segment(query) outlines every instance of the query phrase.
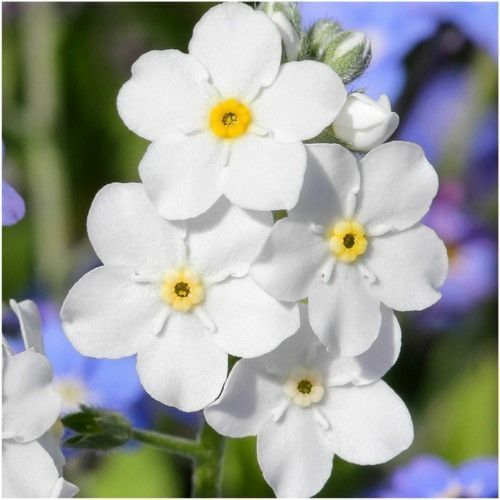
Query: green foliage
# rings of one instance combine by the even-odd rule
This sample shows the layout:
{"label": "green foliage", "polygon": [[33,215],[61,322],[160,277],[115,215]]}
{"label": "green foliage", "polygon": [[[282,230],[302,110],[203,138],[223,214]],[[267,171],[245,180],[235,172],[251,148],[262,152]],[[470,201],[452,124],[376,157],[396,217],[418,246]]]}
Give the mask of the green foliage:
{"label": "green foliage", "polygon": [[179,497],[187,496],[188,491],[179,473],[179,467],[175,458],[163,452],[150,448],[142,448],[122,451],[100,458],[97,467],[87,473],[79,482],[81,497],[126,498]]}

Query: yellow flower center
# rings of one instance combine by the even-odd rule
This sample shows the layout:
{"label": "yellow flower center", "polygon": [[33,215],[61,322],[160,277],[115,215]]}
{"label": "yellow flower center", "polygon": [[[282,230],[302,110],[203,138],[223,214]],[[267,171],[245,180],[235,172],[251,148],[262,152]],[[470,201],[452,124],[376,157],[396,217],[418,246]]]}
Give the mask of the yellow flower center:
{"label": "yellow flower center", "polygon": [[317,372],[300,367],[296,367],[290,374],[284,385],[284,394],[295,404],[302,407],[307,407],[322,400],[325,392],[322,382],[322,378]]}
{"label": "yellow flower center", "polygon": [[209,118],[210,128],[216,136],[226,139],[230,139],[238,137],[244,134],[247,130],[252,120],[250,110],[244,104],[232,98],[221,102],[212,108]]}
{"label": "yellow flower center", "polygon": [[161,298],[174,309],[178,311],[186,312],[191,310],[194,306],[200,303],[204,298],[204,288],[199,277],[195,272],[188,268],[183,268],[170,271],[166,276],[161,287]]}
{"label": "yellow flower center", "polygon": [[353,262],[361,255],[365,253],[368,243],[366,238],[363,226],[355,221],[349,220],[345,220],[337,223],[326,233],[330,250],[338,259],[344,262]]}

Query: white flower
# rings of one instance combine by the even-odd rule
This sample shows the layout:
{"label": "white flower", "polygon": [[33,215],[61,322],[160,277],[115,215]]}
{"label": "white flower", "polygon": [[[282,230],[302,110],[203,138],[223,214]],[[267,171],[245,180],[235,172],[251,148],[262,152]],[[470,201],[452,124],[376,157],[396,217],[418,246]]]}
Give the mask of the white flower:
{"label": "white flower", "polygon": [[377,379],[389,369],[398,357],[401,339],[401,331],[394,315],[389,309],[383,307],[383,325],[380,336],[368,351],[359,357],[343,358],[328,353],[314,335],[307,322],[306,306],[300,305],[302,326],[298,333],[285,341],[273,352],[259,358],[238,361],[232,369],[220,398],[204,411],[207,422],[221,434],[232,437],[257,436],[257,456],[265,478],[279,497],[307,497],[316,494],[330,477],[334,453],[346,461],[362,465],[369,465],[383,463],[405,450],[413,441],[413,428],[411,418],[403,402],[384,382]]}
{"label": "white flower", "polygon": [[381,144],[387,140],[395,131],[399,123],[399,117],[396,113],[391,111],[391,106],[387,96],[383,95],[376,101],[361,93],[352,93],[348,97],[341,111],[333,123],[332,128],[336,136],[350,146],[350,148],[359,151],[368,151]]}
{"label": "white flower", "polygon": [[428,209],[437,190],[437,174],[417,145],[404,142],[391,142],[377,147],[357,163],[356,157],[340,145],[313,145],[308,147],[309,161],[303,188],[298,204],[288,217],[276,222],[269,239],[252,266],[251,275],[259,285],[278,300],[295,301],[309,296],[309,314],[312,327],[327,348],[346,357],[363,353],[377,337],[381,322],[381,303],[392,309],[403,311],[424,309],[440,299],[439,288],[445,279],[447,271],[447,256],[445,247],[434,231],[418,222]]}
{"label": "white flower", "polygon": [[2,497],[72,497],[78,492],[77,488],[62,477],[62,472],[65,461],[60,449],[61,425],[57,420],[61,409],[61,400],[53,385],[53,373],[49,362],[44,354],[39,315],[35,304],[29,300],[18,303],[11,301],[11,306],[18,317],[26,350],[18,354],[13,354],[3,337],[3,372],[2,389],[3,393],[2,420]]}
{"label": "white flower", "polygon": [[61,310],[64,331],[76,349],[84,355],[102,358],[119,358],[137,354],[137,370],[142,383],[148,393],[161,402],[188,411],[200,410],[217,397],[227,376],[227,353],[242,357],[253,357],[270,351],[299,328],[298,306],[278,302],[254,284],[248,274],[249,266],[270,232],[272,221],[271,214],[247,212],[222,199],[206,214],[192,221],[172,223],[160,217],[148,199],[140,183],[106,185],[95,197],[88,217],[88,234],[95,251],[104,265],[83,276],[71,289]]}
{"label": "white flower", "polygon": [[184,219],[194,217],[206,211],[223,194],[240,207],[259,210],[289,209],[295,205],[301,189],[306,163],[306,154],[302,141],[316,136],[335,119],[346,99],[346,91],[339,77],[327,65],[314,61],[291,62],[281,65],[281,41],[278,29],[267,15],[244,4],[235,2],[220,4],[208,10],[194,28],[188,55],[175,50],[151,51],[141,56],[132,66],[132,77],[120,90],[117,103],[120,116],[132,131],[152,142],[138,168],[147,193],[161,215],[169,219]]}

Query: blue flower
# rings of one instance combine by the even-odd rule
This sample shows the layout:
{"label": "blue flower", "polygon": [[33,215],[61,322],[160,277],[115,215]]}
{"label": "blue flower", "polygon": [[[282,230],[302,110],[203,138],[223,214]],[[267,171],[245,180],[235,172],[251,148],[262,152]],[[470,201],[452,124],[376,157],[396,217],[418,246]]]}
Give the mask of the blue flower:
{"label": "blue flower", "polygon": [[[144,391],[138,379],[135,367],[135,359],[132,357],[115,360],[88,358],[77,352],[65,336],[62,329],[57,306],[52,301],[42,301],[38,305],[42,321],[43,337],[46,355],[51,363],[54,374],[54,382],[63,402],[63,413],[77,411],[79,404],[85,404],[102,407],[123,413],[132,421],[134,425],[145,426],[149,425],[150,416],[141,401],[145,398],[149,398]],[[21,346],[20,339],[12,342],[14,349]]]}
{"label": "blue flower", "polygon": [[425,498],[436,497],[466,498],[475,497],[496,497],[498,493],[498,460],[492,457],[478,458],[468,461],[455,468],[439,457],[430,455],[422,455],[415,458],[407,465],[396,470],[389,479],[386,486],[382,487],[375,493],[375,497],[405,497],[421,497]]}
{"label": "blue flower", "polygon": [[329,18],[340,22],[345,29],[358,30],[367,33],[372,43],[373,60],[370,67],[362,77],[355,81],[356,88],[366,88],[370,96],[387,94],[391,100],[395,100],[401,91],[405,82],[405,73],[402,65],[404,56],[420,42],[432,35],[441,22],[451,22],[478,45],[487,49],[496,59],[497,47],[497,8],[495,4],[459,3],[381,3],[377,2],[363,3],[319,3],[312,2],[298,4],[306,29],[321,18]]}
{"label": "blue flower", "polygon": [[[163,405],[151,398],[144,390],[138,378],[135,366],[135,356],[118,359],[100,359],[85,357],[75,350],[63,332],[57,304],[48,300],[39,300],[37,304],[41,316],[44,344],[47,357],[51,363],[54,373],[54,382],[63,400],[63,413],[77,411],[79,403],[101,407],[123,413],[135,427],[149,428],[156,417],[166,414],[175,421],[194,427],[198,426],[200,421],[200,412],[186,413]],[[3,316],[3,332],[17,331],[17,318],[9,309]],[[22,340],[17,336],[8,342],[15,351],[22,349]]]}
{"label": "blue flower", "polygon": [[462,318],[463,314],[473,309],[479,303],[495,293],[497,288],[497,246],[495,238],[485,230],[477,220],[460,207],[464,190],[463,186],[446,182],[441,188],[440,192],[429,212],[424,219],[424,223],[435,229],[443,240],[448,250],[449,260],[449,269],[448,276],[441,289],[442,296],[441,300],[420,314],[419,321],[429,327],[438,329],[446,327]]}
{"label": "blue flower", "polygon": [[[447,137],[450,133],[450,127],[460,118],[460,114],[463,110],[463,103],[467,96],[468,84],[468,73],[461,70],[447,70],[439,73],[430,80],[420,93],[405,122],[398,132],[398,139],[418,143],[423,149],[431,164],[438,165],[443,155]],[[428,120],[431,115],[432,119]]]}
{"label": "blue flower", "polygon": [[13,225],[23,218],[25,211],[25,205],[23,200],[21,197],[6,181],[2,180],[2,226],[8,226]]}

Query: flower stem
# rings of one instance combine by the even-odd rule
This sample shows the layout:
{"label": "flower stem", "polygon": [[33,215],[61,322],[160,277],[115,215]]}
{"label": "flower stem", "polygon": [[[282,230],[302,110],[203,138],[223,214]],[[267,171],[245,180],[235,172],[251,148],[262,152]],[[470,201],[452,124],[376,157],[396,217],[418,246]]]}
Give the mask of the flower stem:
{"label": "flower stem", "polygon": [[138,429],[132,429],[131,437],[135,440],[148,445],[167,451],[171,453],[198,460],[209,457],[207,451],[202,448],[200,442],[182,438],[171,436],[167,434],[157,432]]}
{"label": "flower stem", "polygon": [[193,497],[220,497],[220,490],[222,463],[224,447],[224,438],[204,422],[198,441],[191,440],[172,436],[162,433],[138,429],[131,429],[131,439],[163,450],[171,453],[193,459],[194,463],[192,482],[192,489]]}
{"label": "flower stem", "polygon": [[205,422],[200,434],[200,444],[202,448],[207,454],[205,457],[196,459],[193,475],[193,497],[199,498],[216,497],[220,497],[221,476],[224,447],[224,438],[220,435],[208,425]]}
{"label": "flower stem", "polygon": [[27,3],[22,6],[21,17],[21,33],[25,100],[23,111],[24,139],[24,158],[29,184],[29,196],[27,202],[27,213],[32,222],[36,246],[35,261],[37,278],[57,297],[64,293],[65,283],[70,266],[69,237],[68,223],[69,219],[67,197],[68,188],[62,158],[57,144],[56,135],[60,88],[57,58],[62,32],[58,6],[50,3]]}

